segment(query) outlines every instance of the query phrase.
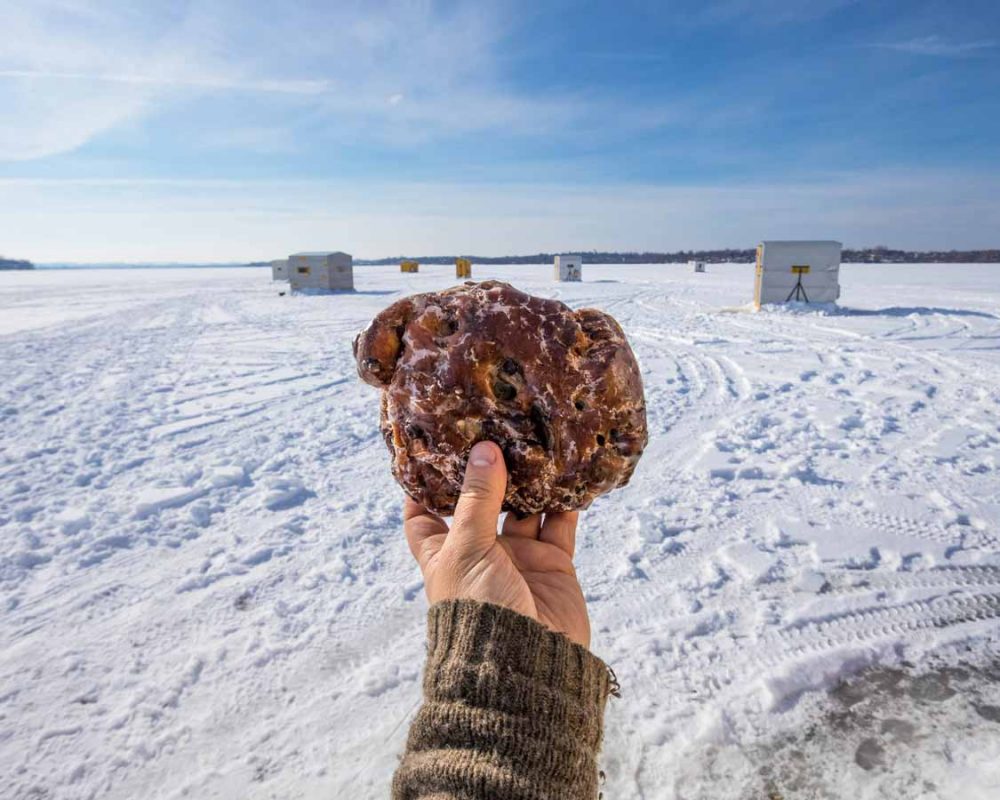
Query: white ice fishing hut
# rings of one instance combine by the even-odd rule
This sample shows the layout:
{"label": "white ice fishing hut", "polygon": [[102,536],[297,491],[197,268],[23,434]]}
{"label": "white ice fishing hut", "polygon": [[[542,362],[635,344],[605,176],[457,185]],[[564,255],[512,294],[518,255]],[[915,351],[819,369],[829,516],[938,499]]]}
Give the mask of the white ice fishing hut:
{"label": "white ice fishing hut", "polygon": [[835,241],[764,241],[757,246],[754,304],[758,310],[762,304],[785,303],[795,301],[811,303],[834,303],[840,296],[839,273],[842,244]]}
{"label": "white ice fishing hut", "polygon": [[353,260],[351,255],[343,252],[308,252],[291,255],[288,260],[288,272],[290,287],[293,292],[298,291],[319,293],[337,291],[353,291]]}
{"label": "white ice fishing hut", "polygon": [[582,281],[582,257],[578,255],[557,255],[554,259],[554,276],[556,281]]}
{"label": "white ice fishing hut", "polygon": [[272,281],[288,280],[288,259],[279,259],[270,262],[272,273]]}
{"label": "white ice fishing hut", "polygon": [[692,268],[693,272],[698,273],[705,273],[705,262],[701,261],[689,261],[688,263]]}

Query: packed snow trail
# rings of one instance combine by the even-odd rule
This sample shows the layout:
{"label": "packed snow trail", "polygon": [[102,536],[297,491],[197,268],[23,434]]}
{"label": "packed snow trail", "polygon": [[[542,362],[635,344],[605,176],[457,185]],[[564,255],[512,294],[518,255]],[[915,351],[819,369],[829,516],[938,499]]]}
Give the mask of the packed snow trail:
{"label": "packed snow trail", "polygon": [[[266,269],[45,271],[0,274],[0,794],[13,798],[274,798],[383,797],[419,695],[426,607],[420,577],[401,536],[400,501],[377,427],[377,395],[355,378],[350,339],[381,308],[404,294],[452,285],[452,267],[425,267],[415,276],[391,268],[356,268],[356,295],[281,298]],[[581,284],[554,284],[550,266],[474,267],[474,276],[507,279],[527,291],[609,311],[622,323],[643,366],[651,442],[630,486],[598,501],[581,519],[577,563],[594,624],[593,650],[616,668],[624,696],[609,703],[603,760],[608,798],[745,797],[793,779],[765,772],[840,701],[830,692],[861,669],[948,658],[990,663],[1000,633],[1000,270],[993,265],[844,266],[841,309],[748,312],[752,267],[709,265],[705,275],[674,265],[585,267]],[[903,796],[914,779],[974,798],[999,785],[994,684],[976,667],[965,690],[913,715],[918,729],[906,776],[877,755],[891,745],[889,733],[823,727],[829,745],[810,751],[796,779],[810,786],[849,785],[847,796]]]}

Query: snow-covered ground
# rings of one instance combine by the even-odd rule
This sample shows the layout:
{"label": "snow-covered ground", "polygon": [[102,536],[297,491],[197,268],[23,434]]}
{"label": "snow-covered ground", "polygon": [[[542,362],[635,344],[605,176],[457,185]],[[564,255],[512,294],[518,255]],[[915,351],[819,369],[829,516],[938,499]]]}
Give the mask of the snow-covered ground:
{"label": "snow-covered ground", "polygon": [[[397,296],[453,284],[451,267],[427,267],[407,277],[390,268],[357,268],[355,295],[281,298],[266,269],[0,272],[0,797],[11,798],[383,798],[419,694],[426,602],[401,532],[400,500],[376,426],[377,394],[355,378],[350,346],[354,332]],[[577,561],[594,623],[593,649],[616,669],[624,696],[609,703],[605,745],[606,798],[1000,797],[1000,265],[845,266],[840,310],[747,313],[752,267],[711,265],[703,276],[680,266],[585,266],[583,284],[553,284],[550,267],[474,267],[475,278],[498,277],[538,294],[605,309],[621,320],[643,365],[651,442],[630,486],[598,501],[582,518]]]}

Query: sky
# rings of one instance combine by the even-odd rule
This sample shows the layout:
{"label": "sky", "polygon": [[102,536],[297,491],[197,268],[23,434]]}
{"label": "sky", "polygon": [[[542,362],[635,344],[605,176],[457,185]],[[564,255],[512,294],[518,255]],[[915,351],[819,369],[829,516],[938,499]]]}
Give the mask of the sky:
{"label": "sky", "polygon": [[204,262],[267,260],[301,250],[338,249],[365,257],[469,253],[490,256],[560,250],[667,250],[750,246],[767,238],[834,238],[854,247],[959,248],[1000,247],[1000,4],[993,0],[618,0],[614,2],[479,0],[472,2],[243,0],[2,0],[0,21],[0,254],[43,262]]}

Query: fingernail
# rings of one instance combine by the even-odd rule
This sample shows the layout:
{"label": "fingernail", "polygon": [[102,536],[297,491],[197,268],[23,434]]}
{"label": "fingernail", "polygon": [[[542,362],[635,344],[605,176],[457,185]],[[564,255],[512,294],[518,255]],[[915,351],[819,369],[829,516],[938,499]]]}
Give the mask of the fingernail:
{"label": "fingernail", "polygon": [[496,460],[496,449],[487,442],[479,442],[471,449],[469,463],[472,467],[485,467],[492,466]]}

